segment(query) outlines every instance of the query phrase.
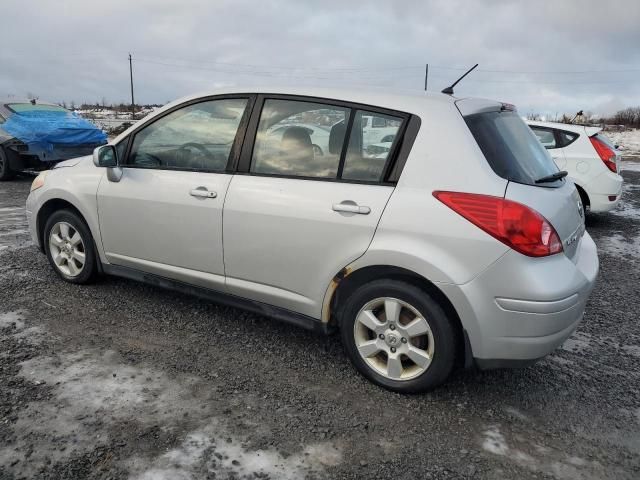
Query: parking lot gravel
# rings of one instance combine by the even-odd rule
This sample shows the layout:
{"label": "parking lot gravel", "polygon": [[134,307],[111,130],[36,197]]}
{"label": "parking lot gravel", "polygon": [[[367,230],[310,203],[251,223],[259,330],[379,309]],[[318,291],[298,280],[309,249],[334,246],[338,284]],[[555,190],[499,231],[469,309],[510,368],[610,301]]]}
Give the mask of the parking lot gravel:
{"label": "parking lot gravel", "polygon": [[30,179],[0,184],[0,479],[87,479],[393,478],[566,479],[640,479],[640,164],[626,162],[624,199],[614,213],[588,216],[586,226],[598,245],[602,271],[578,331],[556,353],[526,369],[482,372],[458,371],[446,385],[431,393],[411,396],[390,393],[367,382],[350,366],[337,336],[323,337],[253,314],[122,279],[106,277],[89,286],[74,286],[60,281],[28,237],[23,211]]}

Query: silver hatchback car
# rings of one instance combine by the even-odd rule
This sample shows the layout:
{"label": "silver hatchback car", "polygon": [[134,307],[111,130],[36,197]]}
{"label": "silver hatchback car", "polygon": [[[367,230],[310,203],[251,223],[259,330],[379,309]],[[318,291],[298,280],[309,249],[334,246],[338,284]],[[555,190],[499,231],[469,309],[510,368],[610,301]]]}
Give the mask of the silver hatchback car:
{"label": "silver hatchback car", "polygon": [[[61,279],[82,285],[102,273],[143,281],[247,309],[317,331],[339,330],[347,353],[357,370],[378,385],[401,392],[425,391],[442,383],[457,365],[490,368],[526,365],[552,352],[577,328],[599,269],[596,248],[584,225],[583,210],[574,184],[567,180],[511,105],[480,99],[460,99],[447,95],[412,95],[313,89],[226,91],[186,98],[163,107],[90,156],[64,162],[34,179],[27,206],[31,234]],[[381,149],[374,128],[383,128],[389,145]],[[309,131],[315,129],[329,132],[320,146]]]}

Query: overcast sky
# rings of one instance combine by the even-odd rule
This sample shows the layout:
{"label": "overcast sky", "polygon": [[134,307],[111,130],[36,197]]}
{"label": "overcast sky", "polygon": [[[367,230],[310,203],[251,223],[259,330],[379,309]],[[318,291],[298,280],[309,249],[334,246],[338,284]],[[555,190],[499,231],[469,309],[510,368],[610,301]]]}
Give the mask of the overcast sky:
{"label": "overcast sky", "polygon": [[623,107],[640,105],[640,0],[537,0],[533,1],[465,0],[334,1],[120,0],[91,1],[83,0],[3,0],[0,36],[0,96],[33,94],[51,101],[129,101],[128,52],[133,54],[136,102],[161,103],[215,86],[293,84],[379,86],[421,91],[424,87],[424,63],[430,63],[429,90],[439,91],[476,62],[481,66],[455,89],[460,96],[483,96],[516,104],[522,113],[574,112],[580,109],[606,114]]}

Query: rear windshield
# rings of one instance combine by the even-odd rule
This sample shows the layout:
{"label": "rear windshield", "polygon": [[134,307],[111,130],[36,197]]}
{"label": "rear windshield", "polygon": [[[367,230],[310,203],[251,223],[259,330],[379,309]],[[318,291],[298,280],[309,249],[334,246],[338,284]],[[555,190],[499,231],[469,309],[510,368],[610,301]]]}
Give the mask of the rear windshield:
{"label": "rear windshield", "polygon": [[5,106],[15,113],[32,112],[38,111],[53,112],[66,112],[67,110],[59,106],[53,105],[42,104],[20,103],[10,103]]}
{"label": "rear windshield", "polygon": [[[545,149],[525,122],[514,111],[494,111],[474,114],[465,116],[465,120],[476,141],[493,170],[501,177],[514,182],[531,185],[537,185],[535,181],[559,171],[557,167]],[[539,184],[546,187],[562,185],[562,181]]]}
{"label": "rear windshield", "polygon": [[609,138],[604,135],[600,134],[597,134],[592,137],[594,137],[606,144],[610,149],[615,151],[616,150],[616,146],[614,144]]}

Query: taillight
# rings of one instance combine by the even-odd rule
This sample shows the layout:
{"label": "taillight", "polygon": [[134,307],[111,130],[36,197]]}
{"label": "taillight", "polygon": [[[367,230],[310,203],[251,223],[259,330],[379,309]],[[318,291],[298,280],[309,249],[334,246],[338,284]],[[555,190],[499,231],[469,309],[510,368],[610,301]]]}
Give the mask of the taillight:
{"label": "taillight", "polygon": [[500,241],[522,254],[533,257],[542,257],[559,253],[563,250],[562,243],[554,227],[538,212],[522,204],[499,197],[477,194],[441,191],[434,191],[433,196],[469,221]]}
{"label": "taillight", "polygon": [[605,143],[600,140],[595,136],[590,137],[590,141],[601,159],[607,168],[613,172],[617,174],[617,169],[615,161],[615,152]]}

